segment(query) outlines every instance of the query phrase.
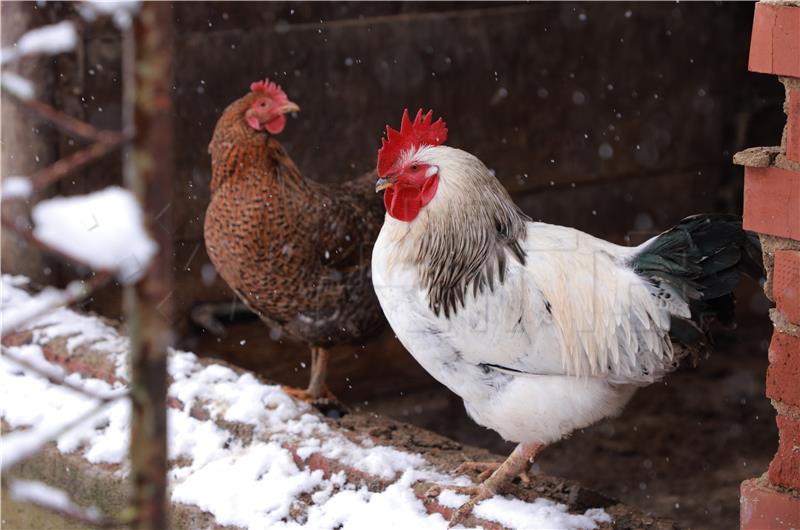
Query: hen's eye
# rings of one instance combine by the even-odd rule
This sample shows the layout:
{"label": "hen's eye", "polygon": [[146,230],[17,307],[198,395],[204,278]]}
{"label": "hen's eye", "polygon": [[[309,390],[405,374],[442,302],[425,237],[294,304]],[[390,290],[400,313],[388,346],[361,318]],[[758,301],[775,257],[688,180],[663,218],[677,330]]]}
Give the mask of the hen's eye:
{"label": "hen's eye", "polygon": [[260,107],[264,108],[265,107],[267,106],[266,102],[261,101],[263,102],[260,103]]}
{"label": "hen's eye", "polygon": [[412,164],[410,168],[412,171],[416,171],[418,168],[418,166],[416,164]]}

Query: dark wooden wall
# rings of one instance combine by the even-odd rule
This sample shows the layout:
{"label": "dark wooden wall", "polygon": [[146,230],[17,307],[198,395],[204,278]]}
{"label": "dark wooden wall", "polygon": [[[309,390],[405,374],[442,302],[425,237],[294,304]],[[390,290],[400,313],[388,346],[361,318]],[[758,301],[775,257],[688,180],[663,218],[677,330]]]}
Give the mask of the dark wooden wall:
{"label": "dark wooden wall", "polygon": [[[205,149],[217,116],[228,103],[243,94],[251,81],[267,76],[279,82],[304,111],[288,125],[281,139],[306,176],[334,182],[374,166],[378,139],[386,123],[397,124],[403,108],[432,108],[447,120],[450,131],[449,144],[474,152],[497,174],[529,214],[549,222],[567,224],[619,241],[632,232],[658,230],[697,210],[736,209],[737,181],[729,162],[747,125],[747,113],[760,109],[758,78],[746,71],[751,5],[675,4],[386,4],[175,4],[178,24],[176,87],[178,155],[178,181],[187,195],[175,209],[180,265],[191,264],[185,275],[198,279],[205,258],[201,244],[203,212],[208,199],[209,165]],[[779,87],[766,81],[762,90],[779,95]]]}
{"label": "dark wooden wall", "polygon": [[[756,131],[750,124],[754,115],[762,125],[781,118],[779,84],[746,71],[752,4],[666,3],[200,3],[181,2],[173,5],[177,24],[175,74],[176,199],[173,208],[176,247],[177,301],[183,315],[196,303],[231,298],[219,280],[209,282],[209,266],[202,242],[203,214],[209,198],[210,162],[206,149],[217,117],[227,104],[245,93],[253,80],[268,77],[278,82],[304,110],[287,125],[281,139],[306,176],[335,183],[373,166],[384,124],[397,124],[403,108],[432,108],[447,120],[450,131],[449,144],[475,153],[492,168],[531,217],[578,228],[618,241],[667,227],[684,216],[698,211],[739,209],[740,172],[730,164],[730,155],[743,145],[778,143],[779,126]],[[105,127],[119,126],[119,34],[109,23],[89,27],[79,52],[44,62],[55,71],[52,98],[58,106]],[[62,187],[61,193],[81,192],[120,181],[119,158],[113,157]],[[70,4],[47,4],[43,9],[27,3],[21,8],[45,10],[50,19],[70,15]],[[74,149],[74,142],[60,137],[57,150],[61,155]],[[96,301],[108,312],[113,299]]]}

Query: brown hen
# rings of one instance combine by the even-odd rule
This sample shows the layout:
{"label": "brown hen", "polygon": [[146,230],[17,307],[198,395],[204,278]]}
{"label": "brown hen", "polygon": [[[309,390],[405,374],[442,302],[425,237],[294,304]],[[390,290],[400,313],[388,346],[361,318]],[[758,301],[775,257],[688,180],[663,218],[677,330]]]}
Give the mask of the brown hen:
{"label": "brown hen", "polygon": [[275,83],[265,81],[251,84],[251,92],[229,105],[217,123],[209,149],[212,161],[211,200],[205,216],[204,234],[208,255],[221,276],[242,301],[268,325],[295,339],[309,343],[312,353],[311,377],[307,390],[294,392],[298,397],[314,400],[330,395],[325,382],[329,355],[327,349],[334,345],[362,342],[377,333],[385,322],[372,285],[370,265],[372,247],[383,222],[384,211],[380,196],[374,193],[376,175],[374,171],[342,184],[325,184],[305,179],[275,136],[284,129],[287,113],[300,110]]}

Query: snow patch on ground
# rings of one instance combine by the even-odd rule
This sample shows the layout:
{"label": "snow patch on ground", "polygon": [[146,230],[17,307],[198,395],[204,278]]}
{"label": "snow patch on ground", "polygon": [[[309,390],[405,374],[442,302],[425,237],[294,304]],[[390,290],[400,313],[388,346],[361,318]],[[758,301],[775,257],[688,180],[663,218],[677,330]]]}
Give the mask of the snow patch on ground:
{"label": "snow patch on ground", "polygon": [[[412,486],[419,479],[414,470],[409,470],[402,475],[399,480],[387,487],[384,491],[377,493],[370,492],[364,488],[343,490],[335,493],[325,504],[310,506],[305,528],[341,528],[349,530],[371,530],[377,528],[403,530],[407,529],[440,530],[447,528],[447,522],[439,513],[428,515],[421,501],[414,494]],[[285,524],[276,528],[297,528],[296,525]]]}
{"label": "snow patch on ground", "polygon": [[130,191],[117,187],[110,187],[103,190],[82,196],[60,197],[38,202],[31,212],[35,224],[34,235],[49,245],[97,270],[114,271],[122,283],[133,283],[142,276],[158,247],[148,236],[143,225],[143,215],[138,202]]}
{"label": "snow patch on ground", "polygon": [[[104,410],[64,433],[65,428],[77,418],[84,416],[96,406],[96,402],[65,387],[51,383],[47,378],[32,371],[18,366],[4,355],[0,359],[0,400],[2,404],[2,417],[12,429],[30,428],[4,434],[2,446],[2,465],[4,469],[36,452],[46,441],[63,432],[57,439],[57,447],[61,452],[70,453],[83,448],[85,458],[93,463],[120,463],[127,452],[127,433],[129,422],[129,403],[124,400],[114,402]],[[62,368],[45,360],[42,349],[37,343],[9,348],[13,353],[46,372],[64,375]],[[113,394],[115,387],[98,379],[84,379],[75,373],[67,377],[69,382],[74,383],[103,395]],[[107,445],[117,442],[111,451]],[[99,429],[102,435],[95,435],[95,428]],[[123,385],[117,384],[116,389],[121,389]]]}
{"label": "snow patch on ground", "polygon": [[[249,528],[268,528],[284,519],[289,517],[292,506],[299,495],[313,492],[323,484],[323,472],[318,470],[299,469],[288,451],[275,442],[266,443],[257,442],[248,447],[230,452],[221,458],[216,459],[174,486],[172,496],[174,501],[198,505],[201,509],[213,513],[218,523],[225,525],[233,525]],[[212,491],[216,491],[215,495],[208,495]]]}
{"label": "snow patch on ground", "polygon": [[[496,496],[479,503],[472,512],[477,516],[484,519],[498,522],[509,528],[523,528],[533,530],[549,530],[553,528],[587,529],[596,528],[599,522],[611,522],[611,518],[603,509],[589,509],[583,514],[570,514],[565,505],[554,502],[548,499],[540,498],[531,503],[526,502],[510,497]],[[445,490],[437,497],[441,505],[456,509],[469,500],[468,496]]]}
{"label": "snow patch on ground", "polygon": [[2,324],[2,335],[25,324],[49,307],[54,307],[65,302],[70,299],[67,292],[52,288],[46,288],[35,296],[29,299],[23,304],[9,311],[3,315]]}
{"label": "snow patch on ground", "polygon": [[0,317],[2,328],[6,329],[8,323],[21,323],[33,333],[33,343],[43,344],[58,337],[67,337],[66,345],[68,352],[73,353],[80,347],[91,345],[92,349],[109,354],[109,359],[115,363],[116,371],[114,376],[121,379],[127,379],[127,358],[118,352],[127,352],[129,348],[128,338],[118,334],[114,328],[96,317],[78,313],[67,308],[59,308],[30,320],[29,315],[34,314],[44,305],[41,298],[51,301],[59,291],[49,287],[32,297],[24,288],[30,283],[27,277],[19,276],[3,275],[0,293]]}
{"label": "snow patch on ground", "polygon": [[[335,431],[307,405],[290,398],[279,386],[260,383],[251,373],[240,373],[220,364],[203,365],[192,352],[171,351],[168,368],[173,381],[168,396],[179,405],[168,411],[171,501],[196,506],[213,514],[218,524],[260,529],[333,528],[354,529],[393,528],[446,529],[447,521],[439,514],[429,514],[415,494],[412,486],[421,479],[446,484],[468,484],[467,479],[438,472],[423,456],[376,444],[368,439],[350,439]],[[0,394],[3,419],[16,431],[3,436],[3,458],[18,458],[21,451],[59,432],[64,425],[95,407],[95,401],[55,383],[2,357],[0,361]],[[128,341],[99,319],[64,308],[28,324],[35,330],[33,344],[6,348],[47,373],[64,374],[62,367],[47,362],[40,345],[57,336],[70,335],[68,348],[91,342],[94,350],[107,351],[119,377],[123,377]],[[108,406],[97,415],[58,437],[57,446],[64,453],[77,452],[89,461],[120,465],[119,472],[125,475],[131,406],[124,398]],[[594,528],[597,522],[610,520],[603,510],[589,510],[584,514],[568,514],[565,506],[542,499],[532,503],[498,497],[480,503],[475,514],[513,528]],[[321,472],[301,465],[316,453],[352,468],[386,480],[389,485],[382,491],[372,491],[339,471],[326,479]],[[19,311],[35,299],[22,289],[26,278],[2,276],[2,316]],[[70,374],[68,381],[102,395],[124,390],[124,385]],[[251,442],[236,436],[228,425],[245,425],[252,429]],[[440,497],[441,504],[456,505],[466,499],[446,490]],[[289,447],[295,447],[299,463]]]}

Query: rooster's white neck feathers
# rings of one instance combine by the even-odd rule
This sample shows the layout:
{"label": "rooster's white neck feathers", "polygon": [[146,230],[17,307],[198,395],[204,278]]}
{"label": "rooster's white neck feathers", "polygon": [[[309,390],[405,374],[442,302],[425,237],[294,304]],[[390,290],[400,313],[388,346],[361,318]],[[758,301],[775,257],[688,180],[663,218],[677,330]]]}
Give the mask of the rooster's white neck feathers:
{"label": "rooster's white neck feathers", "polygon": [[414,263],[428,294],[428,301],[432,310],[437,314],[443,312],[445,316],[455,313],[464,303],[468,288],[478,292],[486,288],[493,289],[496,281],[503,283],[508,253],[523,264],[526,259],[520,243],[525,240],[527,218],[512,201],[505,189],[480,160],[465,151],[445,146],[424,146],[416,150],[404,153],[402,158],[438,167],[439,183],[435,196],[412,222],[402,222],[387,216],[385,223],[389,238],[398,243],[391,262]]}

